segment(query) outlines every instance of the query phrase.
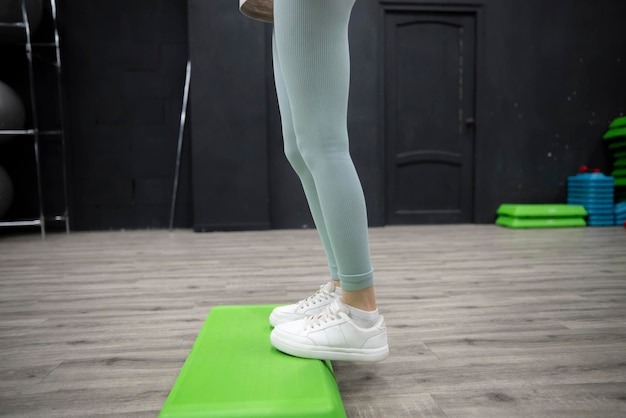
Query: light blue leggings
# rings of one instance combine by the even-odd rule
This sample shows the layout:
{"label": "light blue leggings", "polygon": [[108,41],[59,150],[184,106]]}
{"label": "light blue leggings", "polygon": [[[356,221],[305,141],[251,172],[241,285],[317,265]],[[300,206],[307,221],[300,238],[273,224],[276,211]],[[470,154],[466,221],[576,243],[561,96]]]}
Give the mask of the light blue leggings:
{"label": "light blue leggings", "polygon": [[273,49],[274,71],[282,123],[285,153],[290,163],[300,178],[315,223],[320,235],[328,260],[331,278],[340,280],[342,288],[349,291],[360,290],[374,285],[368,238],[366,205],[361,184],[349,153],[347,119],[350,66],[348,40],[348,24],[354,0],[274,0],[274,28]]}

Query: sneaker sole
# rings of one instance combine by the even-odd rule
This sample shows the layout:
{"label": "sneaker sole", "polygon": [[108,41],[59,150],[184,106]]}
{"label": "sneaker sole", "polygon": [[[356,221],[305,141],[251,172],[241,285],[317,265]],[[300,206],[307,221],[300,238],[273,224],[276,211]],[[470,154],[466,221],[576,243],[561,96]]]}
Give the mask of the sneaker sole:
{"label": "sneaker sole", "polygon": [[273,346],[281,352],[297,357],[323,360],[357,362],[378,362],[387,358],[389,353],[389,349],[388,345],[379,348],[369,349],[340,348],[335,347],[315,346],[313,347],[296,343],[282,338],[274,333],[271,333],[270,339]]}

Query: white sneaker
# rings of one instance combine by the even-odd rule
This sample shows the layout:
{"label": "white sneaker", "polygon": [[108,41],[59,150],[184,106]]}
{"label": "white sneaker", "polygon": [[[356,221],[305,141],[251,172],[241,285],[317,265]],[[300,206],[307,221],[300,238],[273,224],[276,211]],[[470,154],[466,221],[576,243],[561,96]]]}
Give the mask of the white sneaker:
{"label": "white sneaker", "polygon": [[293,356],[326,360],[376,362],[385,359],[389,352],[386,327],[382,315],[371,328],[363,328],[356,325],[349,315],[349,310],[338,298],[325,309],[322,313],[299,320],[280,324],[274,328],[270,335],[271,344],[277,349]]}
{"label": "white sneaker", "polygon": [[329,282],[319,288],[321,289],[311,296],[294,304],[278,307],[273,310],[270,315],[270,324],[273,326],[283,323],[301,319],[321,313],[331,302],[341,296],[332,282]]}

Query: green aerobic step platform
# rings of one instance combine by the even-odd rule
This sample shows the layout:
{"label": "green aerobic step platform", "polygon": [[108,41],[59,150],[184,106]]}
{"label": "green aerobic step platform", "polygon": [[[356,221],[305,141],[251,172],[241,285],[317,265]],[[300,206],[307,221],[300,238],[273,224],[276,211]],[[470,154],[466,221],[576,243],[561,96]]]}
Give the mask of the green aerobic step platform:
{"label": "green aerobic step platform", "polygon": [[583,218],[516,218],[505,216],[498,216],[495,224],[512,228],[546,228],[569,227],[583,227],[587,225]]}
{"label": "green aerobic step platform", "polygon": [[609,144],[609,149],[619,149],[626,148],[626,141],[616,141],[618,142],[613,142]]}
{"label": "green aerobic step platform", "polygon": [[497,212],[499,216],[496,220],[497,225],[513,228],[544,228],[567,227],[576,227],[587,226],[584,217],[588,214],[583,205],[578,205],[556,204],[501,204]]}
{"label": "green aerobic step platform", "polygon": [[613,128],[608,131],[603,135],[603,139],[607,139],[605,140],[622,137],[626,137],[626,127],[619,127],[617,128]]}
{"label": "green aerobic step platform", "polygon": [[626,158],[620,158],[615,161],[613,165],[615,166],[613,167],[626,167]]}
{"label": "green aerobic step platform", "polygon": [[626,116],[623,116],[616,118],[610,123],[609,128],[626,127]]}
{"label": "green aerobic step platform", "polygon": [[503,215],[511,217],[535,218],[574,217],[583,217],[587,215],[587,213],[584,207],[580,205],[556,204],[502,204],[497,211],[498,215]]}
{"label": "green aerobic step platform", "polygon": [[605,140],[621,137],[626,137],[626,117],[619,117],[614,119],[609,126],[609,130],[603,135],[603,139],[607,139]]}
{"label": "green aerobic step platform", "polygon": [[346,416],[330,362],[292,357],[278,351],[271,346],[269,336],[270,332],[269,315],[276,305],[256,305],[252,306],[222,306],[213,308],[208,316],[178,377],[159,415],[163,418],[186,418],[217,417],[241,418],[245,417],[284,418],[345,418]]}

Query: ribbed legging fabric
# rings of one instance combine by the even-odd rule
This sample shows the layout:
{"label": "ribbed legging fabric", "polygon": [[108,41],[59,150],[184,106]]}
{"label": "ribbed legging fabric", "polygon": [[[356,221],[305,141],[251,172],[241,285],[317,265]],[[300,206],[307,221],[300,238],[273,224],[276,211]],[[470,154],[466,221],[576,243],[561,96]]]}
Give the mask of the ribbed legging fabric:
{"label": "ribbed legging fabric", "polygon": [[274,0],[274,28],[273,49],[274,71],[282,123],[285,155],[301,180],[308,203],[328,259],[331,278],[340,280],[342,288],[349,291],[360,290],[374,285],[368,237],[366,205],[361,184],[349,152],[347,116],[350,69],[348,38],[348,25],[354,0]]}

